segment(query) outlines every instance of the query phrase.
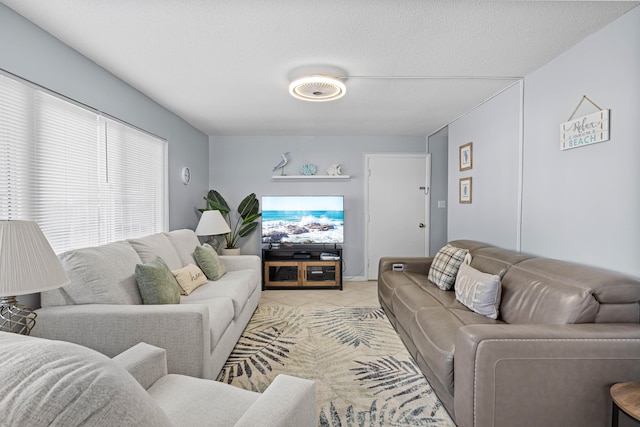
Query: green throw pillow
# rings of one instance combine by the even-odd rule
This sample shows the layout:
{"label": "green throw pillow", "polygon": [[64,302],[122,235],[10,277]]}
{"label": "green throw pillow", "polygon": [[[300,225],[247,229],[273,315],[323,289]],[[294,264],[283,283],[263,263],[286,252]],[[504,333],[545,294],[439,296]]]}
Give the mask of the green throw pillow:
{"label": "green throw pillow", "polygon": [[165,261],[161,257],[156,257],[155,259],[145,264],[137,264],[135,270],[135,275],[142,299],[144,304],[178,304],[180,301],[180,287]]}
{"label": "green throw pillow", "polygon": [[214,281],[220,279],[226,272],[226,267],[214,249],[209,244],[205,244],[196,248],[193,255],[198,265],[209,279]]}

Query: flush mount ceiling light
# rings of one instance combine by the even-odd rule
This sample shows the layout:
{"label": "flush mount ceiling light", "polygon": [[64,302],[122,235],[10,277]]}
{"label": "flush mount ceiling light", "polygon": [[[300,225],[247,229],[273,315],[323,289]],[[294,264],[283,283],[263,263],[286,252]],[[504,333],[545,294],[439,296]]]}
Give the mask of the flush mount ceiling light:
{"label": "flush mount ceiling light", "polygon": [[297,79],[292,82],[289,87],[289,91],[291,95],[299,99],[307,101],[318,102],[330,101],[338,99],[345,95],[346,91],[346,86],[339,80],[335,78],[319,75],[314,75]]}

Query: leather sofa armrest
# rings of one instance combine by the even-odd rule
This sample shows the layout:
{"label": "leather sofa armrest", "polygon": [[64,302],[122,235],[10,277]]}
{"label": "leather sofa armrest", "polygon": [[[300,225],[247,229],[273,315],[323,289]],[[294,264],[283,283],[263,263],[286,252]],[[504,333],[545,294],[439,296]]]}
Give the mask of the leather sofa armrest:
{"label": "leather sofa armrest", "polygon": [[166,350],[142,342],[134,346],[115,356],[113,360],[125,369],[146,389],[147,389],[159,379],[168,373],[167,369]]}
{"label": "leather sofa armrest", "polygon": [[429,270],[433,257],[382,257],[379,261],[378,275],[383,272],[392,270],[393,264],[399,263],[404,265],[404,272],[421,273],[425,274]]}
{"label": "leather sofa armrest", "polygon": [[96,350],[112,358],[142,341],[167,350],[168,372],[203,378],[211,378],[211,340],[209,311],[206,305],[199,304],[129,305],[86,304],[78,305],[47,307],[36,310],[38,316],[32,335],[45,338],[73,342]]}
{"label": "leather sofa armrest", "polygon": [[607,425],[611,412],[609,389],[612,384],[621,381],[640,381],[640,325],[636,324],[505,325],[472,325],[461,327],[456,336],[454,371],[454,403],[456,423],[461,427],[482,426],[489,425],[497,427],[513,425],[515,419],[520,426]]}
{"label": "leather sofa armrest", "polygon": [[234,427],[252,427],[256,426],[269,427],[287,427],[291,426],[302,427],[313,427],[317,426],[316,401],[316,392],[315,381],[280,374],[274,380],[240,419]]}

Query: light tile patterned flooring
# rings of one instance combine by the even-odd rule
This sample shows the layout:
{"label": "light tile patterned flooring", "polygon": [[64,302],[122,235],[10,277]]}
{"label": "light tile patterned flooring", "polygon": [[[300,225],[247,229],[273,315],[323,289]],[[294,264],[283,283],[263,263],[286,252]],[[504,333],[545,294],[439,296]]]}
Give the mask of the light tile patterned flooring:
{"label": "light tile patterned flooring", "polygon": [[377,281],[343,281],[343,290],[322,289],[267,290],[262,292],[262,304],[271,302],[286,305],[293,306],[334,305],[338,307],[352,307],[356,306],[365,307],[380,307],[377,295]]}

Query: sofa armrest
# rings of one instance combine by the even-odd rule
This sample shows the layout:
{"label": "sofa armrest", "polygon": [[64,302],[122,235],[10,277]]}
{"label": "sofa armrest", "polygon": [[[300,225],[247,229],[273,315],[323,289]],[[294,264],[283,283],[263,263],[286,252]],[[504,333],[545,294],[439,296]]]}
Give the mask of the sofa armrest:
{"label": "sofa armrest", "polygon": [[607,425],[611,412],[609,389],[612,384],[621,381],[640,381],[640,325],[635,324],[504,325],[472,325],[460,327],[456,337],[454,373],[454,403],[456,422],[460,427],[492,425],[497,427],[513,425],[514,420],[525,426]]}
{"label": "sofa armrest", "polygon": [[220,258],[223,262],[228,271],[234,271],[248,269],[253,269],[260,273],[261,273],[261,258],[255,255],[221,255]]}
{"label": "sofa armrest", "polygon": [[125,369],[146,389],[147,389],[159,379],[168,373],[167,367],[166,350],[142,342],[134,346],[115,356],[113,359],[116,363]]}
{"label": "sofa armrest", "polygon": [[203,378],[211,378],[211,337],[208,307],[199,304],[131,305],[85,304],[41,308],[37,310],[37,322],[31,334],[40,337],[73,342],[98,351],[110,357],[114,356],[141,342],[166,349],[167,355],[168,372]]}
{"label": "sofa armrest", "polygon": [[392,270],[393,264],[400,263],[404,265],[404,272],[421,273],[426,274],[429,270],[433,257],[382,257],[379,261],[379,268],[378,272],[379,276],[383,272]]}
{"label": "sofa armrest", "polygon": [[271,427],[317,427],[318,420],[316,410],[315,381],[280,374],[275,379],[238,421],[234,427],[252,427],[256,426]]}

